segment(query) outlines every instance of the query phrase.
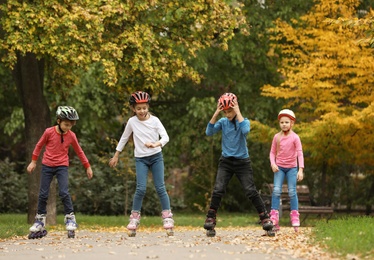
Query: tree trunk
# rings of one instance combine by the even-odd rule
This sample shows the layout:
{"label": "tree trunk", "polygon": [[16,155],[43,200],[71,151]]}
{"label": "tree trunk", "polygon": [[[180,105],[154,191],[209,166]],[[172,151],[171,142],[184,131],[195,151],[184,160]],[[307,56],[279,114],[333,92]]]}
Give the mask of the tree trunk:
{"label": "tree trunk", "polygon": [[327,184],[327,162],[325,161],[323,161],[322,166],[321,183],[320,182],[321,192],[320,205],[326,206],[327,197],[326,199],[327,194],[326,190]]}
{"label": "tree trunk", "polygon": [[[46,128],[51,125],[51,120],[49,108],[43,92],[44,84],[43,85],[44,75],[44,60],[38,60],[35,55],[31,53],[28,53],[24,56],[17,54],[17,62],[13,71],[13,75],[22,104],[25,118],[25,126],[26,154],[30,157],[26,158],[27,165],[30,162],[33,150],[36,144]],[[40,187],[40,174],[41,170],[40,159],[35,170],[28,178],[28,223],[33,223],[37,209],[39,189]],[[47,209],[48,214],[47,221],[48,224],[56,224],[56,186],[54,181],[52,181],[51,186]],[[38,157],[41,158],[42,154]]]}

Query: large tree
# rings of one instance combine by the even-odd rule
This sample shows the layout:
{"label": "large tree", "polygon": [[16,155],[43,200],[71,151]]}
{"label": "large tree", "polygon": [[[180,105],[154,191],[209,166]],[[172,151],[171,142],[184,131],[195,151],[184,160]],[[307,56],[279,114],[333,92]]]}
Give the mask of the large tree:
{"label": "large tree", "polygon": [[[213,44],[227,49],[227,41],[232,38],[234,29],[239,29],[244,22],[239,3],[228,4],[224,1],[205,0],[167,1],[95,1],[91,0],[71,1],[32,1],[2,0],[1,5],[1,36],[0,43],[3,62],[12,69],[22,102],[25,119],[26,150],[29,157],[37,140],[51,121],[49,105],[44,99],[44,91],[65,91],[78,81],[77,74],[78,69],[85,69],[98,62],[104,71],[104,82],[120,94],[139,89],[148,89],[157,93],[180,78],[185,77],[199,82],[199,74],[188,65],[188,60],[200,50]],[[29,204],[28,221],[32,222],[35,212],[39,181],[37,173],[29,178]],[[44,86],[46,72],[53,79],[50,86]],[[48,213],[55,219],[53,211]]]}
{"label": "large tree", "polygon": [[[315,7],[298,21],[294,20],[290,23],[279,20],[277,24],[274,48],[280,48],[282,59],[282,65],[279,69],[285,80],[279,85],[275,86],[267,85],[263,87],[263,95],[285,100],[285,106],[294,108],[301,126],[300,128],[305,150],[311,167],[321,172],[319,186],[320,190],[323,194],[321,203],[328,203],[334,192],[343,187],[334,184],[331,189],[326,185],[338,183],[329,180],[328,174],[342,178],[356,172],[363,172],[368,175],[368,180],[372,179],[374,156],[373,149],[374,145],[372,135],[374,128],[374,94],[372,90],[374,82],[374,50],[365,42],[359,41],[366,28],[344,26],[340,25],[335,26],[327,19],[335,19],[342,18],[353,19],[357,14],[360,1],[341,1],[325,0],[316,2]],[[365,198],[371,194],[363,194]]]}

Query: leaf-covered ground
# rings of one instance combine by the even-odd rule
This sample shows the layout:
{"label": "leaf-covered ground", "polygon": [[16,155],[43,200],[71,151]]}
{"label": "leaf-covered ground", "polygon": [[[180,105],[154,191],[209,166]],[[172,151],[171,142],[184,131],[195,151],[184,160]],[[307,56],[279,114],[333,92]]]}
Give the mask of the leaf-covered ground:
{"label": "leaf-covered ground", "polygon": [[42,239],[32,240],[27,239],[27,236],[14,238],[0,242],[0,259],[8,259],[17,260],[29,258],[36,259],[77,259],[82,260],[105,259],[166,259],[171,257],[179,259],[258,259],[335,259],[310,240],[310,228],[300,228],[299,232],[295,233],[292,228],[284,228],[274,237],[266,237],[260,228],[217,228],[217,235],[213,238],[206,237],[204,230],[195,228],[183,227],[176,227],[174,237],[168,237],[161,227],[148,227],[139,229],[136,237],[128,237],[126,228],[100,228],[89,230],[77,230],[75,239],[68,239],[65,231],[50,231],[47,236]]}

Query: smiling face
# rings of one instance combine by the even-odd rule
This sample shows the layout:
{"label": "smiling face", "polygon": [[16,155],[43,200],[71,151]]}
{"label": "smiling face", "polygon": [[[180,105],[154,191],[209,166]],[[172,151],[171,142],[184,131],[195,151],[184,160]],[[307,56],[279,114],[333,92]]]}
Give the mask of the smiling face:
{"label": "smiling face", "polygon": [[149,107],[148,103],[141,103],[139,104],[135,104],[133,108],[132,107],[133,111],[138,118],[140,120],[144,120],[148,118],[148,115]]}
{"label": "smiling face", "polygon": [[282,116],[279,120],[279,124],[282,131],[284,132],[288,132],[292,127],[294,123],[294,121],[290,119],[290,118],[286,116]]}
{"label": "smiling face", "polygon": [[231,121],[236,115],[236,113],[235,113],[233,108],[228,108],[230,109],[222,110],[222,111],[227,118],[227,119]]}

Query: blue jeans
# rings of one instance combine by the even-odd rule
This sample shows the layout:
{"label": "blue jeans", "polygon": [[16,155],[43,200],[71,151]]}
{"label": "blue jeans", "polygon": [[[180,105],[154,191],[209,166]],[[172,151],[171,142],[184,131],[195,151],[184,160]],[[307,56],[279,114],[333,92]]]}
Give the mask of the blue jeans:
{"label": "blue jeans", "polygon": [[54,176],[56,176],[58,183],[59,191],[59,195],[63,204],[64,208],[64,213],[67,214],[74,212],[74,210],[69,192],[68,185],[68,166],[63,166],[51,167],[44,165],[42,165],[41,175],[40,188],[38,201],[38,205],[37,214],[47,214],[46,207],[49,194],[50,186]]}
{"label": "blue jeans", "polygon": [[282,191],[282,186],[285,178],[285,176],[287,180],[289,199],[290,197],[290,206],[291,210],[298,210],[298,198],[296,190],[297,177],[298,169],[297,167],[291,168],[285,168],[279,167],[279,171],[275,173],[274,174],[274,187],[272,195],[272,204],[271,208],[277,210],[279,210],[280,204],[280,199]]}
{"label": "blue jeans", "polygon": [[245,196],[249,199],[256,209],[259,214],[266,212],[265,206],[256,188],[253,177],[253,170],[252,170],[250,158],[241,159],[220,157],[219,162],[217,174],[215,184],[212,195],[211,200],[210,208],[217,211],[220,206],[222,198],[226,192],[226,189],[230,181],[235,174],[243,189]]}
{"label": "blue jeans", "polygon": [[145,157],[135,157],[136,167],[136,189],[133,201],[132,211],[141,211],[142,204],[146,191],[147,182],[148,176],[148,171],[150,170],[152,174],[155,188],[161,203],[162,210],[170,210],[170,202],[168,194],[166,190],[164,179],[164,162],[162,152],[157,153],[157,154]]}

